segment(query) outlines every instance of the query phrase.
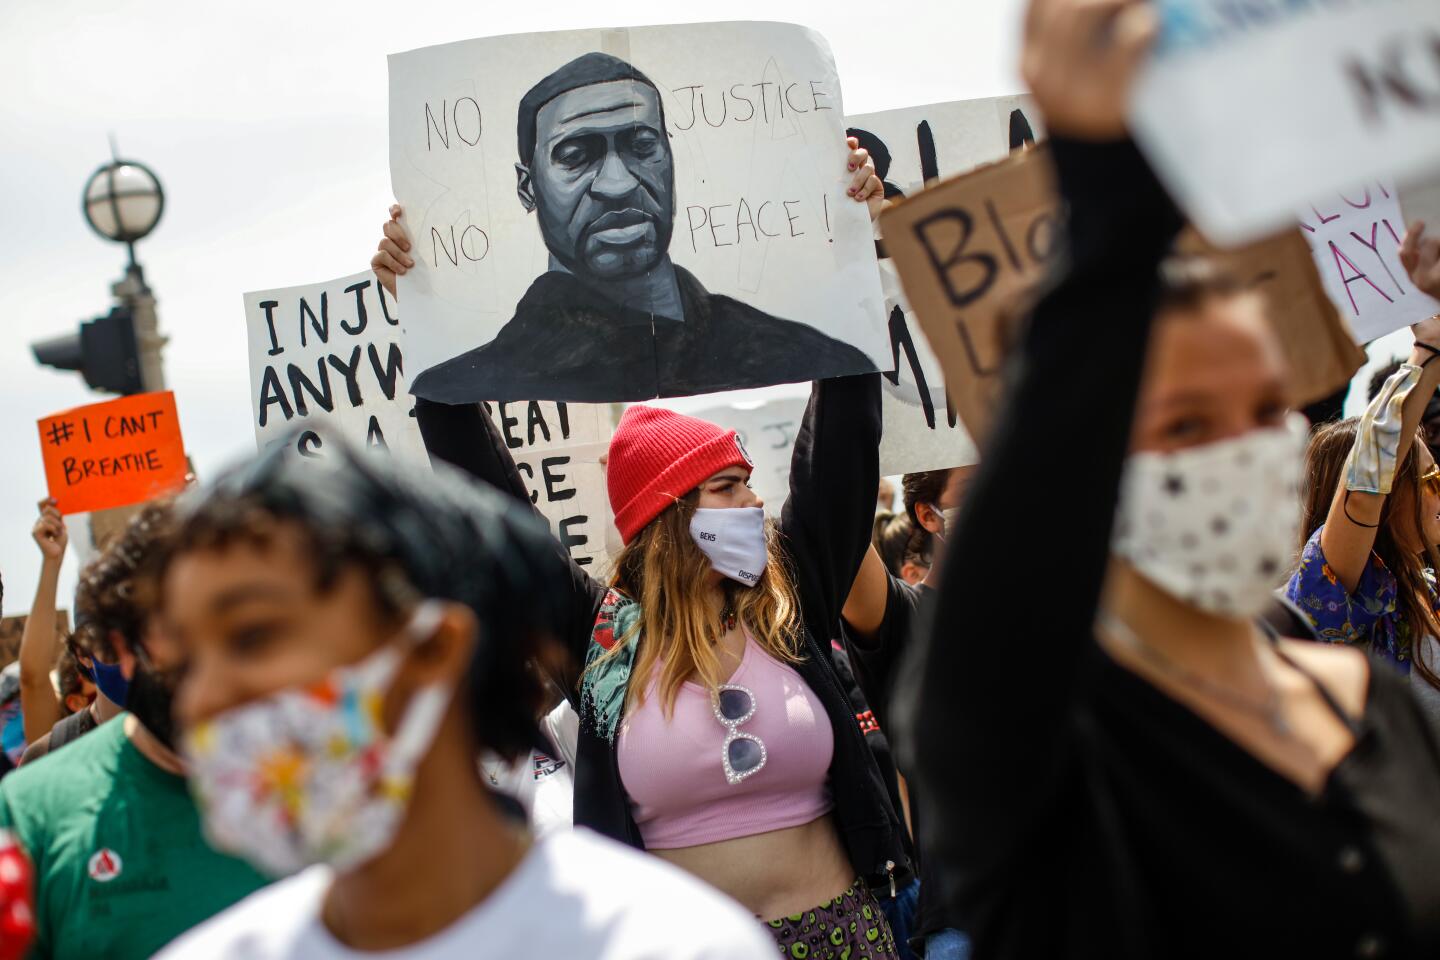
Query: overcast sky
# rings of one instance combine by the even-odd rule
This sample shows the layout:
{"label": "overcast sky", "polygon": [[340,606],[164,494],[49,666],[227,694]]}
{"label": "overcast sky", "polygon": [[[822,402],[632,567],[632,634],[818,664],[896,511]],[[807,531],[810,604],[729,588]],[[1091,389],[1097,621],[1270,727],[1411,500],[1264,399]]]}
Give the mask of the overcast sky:
{"label": "overcast sky", "polygon": [[[32,340],[73,331],[77,322],[109,309],[109,285],[124,269],[123,248],[99,240],[82,220],[79,198],[85,180],[108,156],[106,133],[115,133],[122,156],[146,162],[163,179],[167,200],[162,224],[138,249],[171,342],[164,357],[169,386],[176,392],[187,447],[202,477],[253,448],[242,293],[324,280],[365,269],[391,196],[388,177],[386,54],[464,38],[530,31],[725,19],[788,20],[816,28],[828,38],[840,68],[847,113],[1019,92],[1016,62],[1020,0],[904,0],[872,6],[846,2],[734,0],[720,7],[630,0],[609,3],[339,2],[252,0],[244,4],[55,0],[5,0],[0,10],[0,170],[5,208],[0,244],[0,493],[0,569],[5,581],[5,614],[29,610],[39,556],[28,536],[36,502],[45,493],[35,419],[95,399],[77,376],[38,367],[28,351]],[[61,605],[69,606],[77,563],[72,552],[62,581]]]}

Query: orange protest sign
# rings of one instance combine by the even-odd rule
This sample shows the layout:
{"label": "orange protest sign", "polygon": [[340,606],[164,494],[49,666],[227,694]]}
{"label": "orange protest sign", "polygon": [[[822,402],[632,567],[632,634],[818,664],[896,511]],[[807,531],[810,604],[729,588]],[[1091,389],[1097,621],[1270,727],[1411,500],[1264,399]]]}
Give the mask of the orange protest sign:
{"label": "orange protest sign", "polygon": [[178,491],[184,486],[187,465],[173,393],[167,391],[130,396],[60,412],[38,421],[42,452],[49,492],[63,514],[88,512],[143,502]]}

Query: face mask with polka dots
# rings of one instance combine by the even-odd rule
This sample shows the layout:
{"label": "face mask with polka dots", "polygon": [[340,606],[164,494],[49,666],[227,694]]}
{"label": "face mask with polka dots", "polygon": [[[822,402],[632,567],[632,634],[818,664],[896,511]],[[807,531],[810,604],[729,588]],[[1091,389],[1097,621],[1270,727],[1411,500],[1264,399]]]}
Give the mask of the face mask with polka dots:
{"label": "face mask with polka dots", "polygon": [[1187,604],[1216,615],[1246,620],[1264,611],[1294,554],[1299,522],[1298,488],[1308,425],[1299,414],[1292,414],[1285,426],[1254,430],[1238,437],[1168,453],[1133,453],[1126,461],[1111,549],[1146,579]]}

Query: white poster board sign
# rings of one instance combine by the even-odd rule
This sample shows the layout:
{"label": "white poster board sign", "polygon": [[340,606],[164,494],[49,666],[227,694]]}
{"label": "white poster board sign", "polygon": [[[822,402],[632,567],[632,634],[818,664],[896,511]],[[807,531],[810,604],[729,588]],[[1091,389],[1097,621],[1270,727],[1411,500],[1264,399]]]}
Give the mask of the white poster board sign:
{"label": "white poster board sign", "polygon": [[866,206],[850,198],[840,82],[824,38],[806,28],[776,23],[723,23],[514,35],[463,41],[390,56],[390,175],[412,239],[416,266],[399,280],[412,332],[413,392],[438,401],[541,399],[599,402],[671,397],[877,370],[886,353],[885,318]]}
{"label": "white poster board sign", "polygon": [[1290,225],[1296,210],[1339,189],[1377,177],[1400,178],[1428,174],[1440,161],[1440,4],[1432,0],[1362,0],[1358,2],[1288,2],[1280,0],[1155,0],[1163,22],[1160,41],[1134,92],[1130,114],[1131,130],[1173,195],[1211,242],[1233,245]]}
{"label": "white poster board sign", "polygon": [[302,455],[323,456],[323,438],[313,430],[299,427],[325,425],[361,448],[384,448],[414,464],[430,464],[413,414],[413,401],[406,388],[405,328],[401,324],[395,301],[385,294],[374,274],[369,271],[321,283],[244,294],[251,387],[251,406],[257,444],[261,449],[290,435]]}
{"label": "white poster board sign", "polygon": [[696,411],[693,415],[737,432],[742,443],[754,462],[750,483],[752,488],[763,500],[767,514],[778,517],[789,492],[789,475],[793,448],[809,397],[798,396],[777,398],[759,402],[749,401],[732,403]]}
{"label": "white poster board sign", "polygon": [[606,557],[606,531],[613,525],[601,457],[606,452],[612,428],[608,406],[597,405],[523,401],[491,403],[485,405],[529,490],[531,500],[546,518],[553,532],[577,563],[588,568],[594,576]]}
{"label": "white poster board sign", "polygon": [[1333,194],[1326,200],[1311,205],[1300,214],[1300,228],[1310,245],[1329,296],[1359,342],[1365,343],[1439,313],[1440,303],[1415,288],[1399,260],[1398,248],[1406,230],[1395,185],[1377,181],[1355,189]]}
{"label": "white poster board sign", "polygon": [[[1011,150],[1044,136],[1039,117],[1028,96],[1006,96],[898,109],[848,118],[848,128],[871,153],[891,198],[915,194],[927,181],[959,174],[1005,157]],[[940,366],[903,294],[899,279],[887,258],[879,262],[887,309],[890,352],[883,381],[884,429],[880,452],[881,473],[889,475],[966,465],[978,461],[976,446],[947,398]]]}

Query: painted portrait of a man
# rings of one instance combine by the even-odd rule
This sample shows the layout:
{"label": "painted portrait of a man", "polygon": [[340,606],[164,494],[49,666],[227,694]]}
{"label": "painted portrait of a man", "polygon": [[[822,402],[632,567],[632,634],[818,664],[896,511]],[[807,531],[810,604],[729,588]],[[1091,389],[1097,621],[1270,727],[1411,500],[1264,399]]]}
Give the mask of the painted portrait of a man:
{"label": "painted portrait of a man", "polygon": [[518,105],[516,181],[519,202],[534,218],[548,253],[548,269],[531,283],[508,321],[490,342],[426,369],[412,383],[416,393],[441,402],[465,402],[481,395],[498,400],[555,396],[555,384],[566,383],[564,399],[591,402],[693,394],[855,373],[875,369],[864,352],[809,325],[773,316],[730,296],[710,293],[691,272],[671,261],[670,248],[677,204],[675,165],[660,89],[629,62],[603,53],[587,53],[565,64],[530,88]]}

